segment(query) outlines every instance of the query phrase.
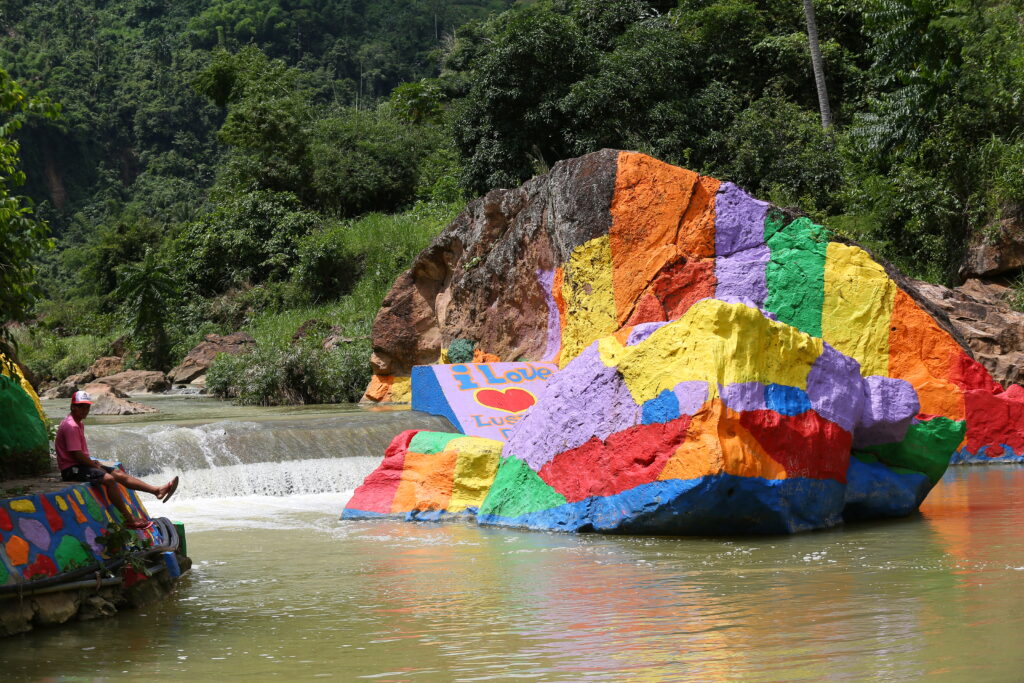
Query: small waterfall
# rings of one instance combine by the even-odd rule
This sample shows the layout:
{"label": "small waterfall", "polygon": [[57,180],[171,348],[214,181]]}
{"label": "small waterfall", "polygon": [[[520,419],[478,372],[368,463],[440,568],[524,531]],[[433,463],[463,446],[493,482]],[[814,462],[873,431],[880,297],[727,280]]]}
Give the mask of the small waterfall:
{"label": "small waterfall", "polygon": [[121,462],[130,473],[156,484],[178,474],[182,482],[175,497],[200,498],[257,495],[281,496],[342,491],[354,488],[377,466],[393,437],[405,429],[453,431],[451,425],[443,418],[412,411],[380,412],[369,411],[310,417],[293,415],[219,420],[201,424],[177,424],[157,422],[88,425],[86,432],[93,457]]}

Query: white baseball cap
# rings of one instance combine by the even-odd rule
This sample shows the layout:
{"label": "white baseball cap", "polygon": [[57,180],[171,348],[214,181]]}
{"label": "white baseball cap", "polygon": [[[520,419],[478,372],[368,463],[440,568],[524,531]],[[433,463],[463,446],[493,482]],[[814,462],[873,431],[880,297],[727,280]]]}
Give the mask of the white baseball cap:
{"label": "white baseball cap", "polygon": [[77,391],[72,395],[71,405],[80,404],[87,404],[91,405],[93,403],[91,395],[85,391]]}

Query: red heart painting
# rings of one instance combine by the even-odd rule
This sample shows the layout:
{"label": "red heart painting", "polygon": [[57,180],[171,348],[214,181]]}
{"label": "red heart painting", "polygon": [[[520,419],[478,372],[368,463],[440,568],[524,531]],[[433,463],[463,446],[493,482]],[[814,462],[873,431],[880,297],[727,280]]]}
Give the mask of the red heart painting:
{"label": "red heart painting", "polygon": [[526,410],[536,403],[536,398],[532,393],[526,390],[517,388],[510,388],[502,391],[491,389],[483,389],[476,391],[474,396],[476,401],[484,406],[511,413],[518,413]]}

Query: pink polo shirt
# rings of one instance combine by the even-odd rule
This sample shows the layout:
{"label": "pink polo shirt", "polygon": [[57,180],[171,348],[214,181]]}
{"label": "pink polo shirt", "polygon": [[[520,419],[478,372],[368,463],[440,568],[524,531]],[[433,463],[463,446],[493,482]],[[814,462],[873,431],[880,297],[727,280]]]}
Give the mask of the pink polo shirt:
{"label": "pink polo shirt", "polygon": [[74,451],[82,451],[88,458],[89,454],[84,432],[84,425],[74,420],[73,416],[69,413],[60,424],[57,431],[54,444],[57,456],[58,469],[63,470],[80,464],[70,453]]}

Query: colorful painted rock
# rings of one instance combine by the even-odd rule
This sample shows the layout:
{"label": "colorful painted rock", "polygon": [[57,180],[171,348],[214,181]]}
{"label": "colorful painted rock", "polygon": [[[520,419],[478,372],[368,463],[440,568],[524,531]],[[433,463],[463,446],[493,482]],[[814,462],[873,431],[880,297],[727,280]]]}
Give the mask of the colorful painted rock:
{"label": "colorful painted rock", "polygon": [[636,326],[624,342],[611,335],[593,343],[550,380],[542,398],[515,429],[496,468],[500,443],[485,450],[487,465],[461,470],[475,473],[474,490],[487,487],[487,496],[475,506],[449,503],[449,491],[462,487],[460,468],[451,466],[462,437],[410,432],[396,439],[383,466],[357,490],[344,515],[353,518],[391,514],[417,520],[475,508],[479,523],[540,529],[668,534],[779,533],[834,526],[846,516],[864,518],[905,515],[915,510],[942,473],[963,434],[962,424],[942,418],[916,423],[919,406],[916,392],[907,381],[879,376],[862,377],[860,365],[821,340],[773,319],[752,305],[708,299],[695,303],[677,321]]}

